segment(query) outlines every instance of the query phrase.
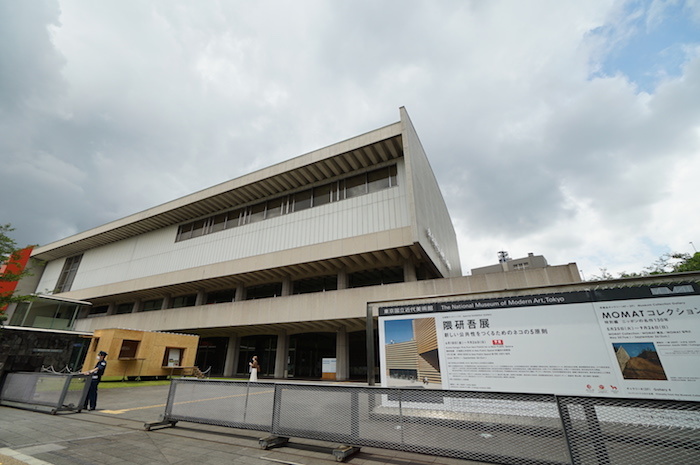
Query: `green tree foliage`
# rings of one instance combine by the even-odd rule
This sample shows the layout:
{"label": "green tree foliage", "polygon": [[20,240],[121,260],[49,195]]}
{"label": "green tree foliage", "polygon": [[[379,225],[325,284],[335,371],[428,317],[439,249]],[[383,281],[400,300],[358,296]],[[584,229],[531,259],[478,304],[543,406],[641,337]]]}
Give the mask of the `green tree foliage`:
{"label": "green tree foliage", "polygon": [[[19,253],[20,249],[17,248],[15,241],[10,238],[8,234],[14,230],[10,224],[0,225],[0,265],[5,264],[11,264],[20,259]],[[0,324],[7,319],[5,312],[6,306],[11,303],[21,302],[31,300],[32,296],[18,295],[14,292],[5,292],[0,294]],[[28,270],[23,270],[18,273],[13,273],[6,269],[5,273],[0,274],[0,282],[13,282],[17,281],[23,277],[30,274]]]}
{"label": "green tree foliage", "polygon": [[695,271],[700,271],[700,252],[697,252],[692,255],[687,253],[676,253],[664,254],[651,265],[647,267],[642,271],[629,273],[625,272],[620,273],[619,278],[639,277],[662,274]]}

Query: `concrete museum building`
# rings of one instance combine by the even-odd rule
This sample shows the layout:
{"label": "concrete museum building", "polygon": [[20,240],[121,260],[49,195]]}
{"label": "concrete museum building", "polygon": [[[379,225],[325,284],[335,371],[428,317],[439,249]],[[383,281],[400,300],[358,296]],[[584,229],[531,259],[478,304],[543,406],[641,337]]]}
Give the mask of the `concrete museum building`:
{"label": "concrete museum building", "polygon": [[32,250],[33,289],[37,294],[52,288],[52,297],[87,303],[75,320],[74,330],[86,332],[109,328],[167,331],[200,335],[196,364],[203,369],[212,366],[212,374],[230,376],[246,374],[251,355],[260,357],[262,375],[278,378],[320,378],[323,358],[336,358],[336,379],[365,378],[367,373],[366,317],[369,302],[569,283],[581,281],[575,264],[506,273],[462,276],[455,232],[444,200],[425,153],[404,107],[398,122],[226,182]]}

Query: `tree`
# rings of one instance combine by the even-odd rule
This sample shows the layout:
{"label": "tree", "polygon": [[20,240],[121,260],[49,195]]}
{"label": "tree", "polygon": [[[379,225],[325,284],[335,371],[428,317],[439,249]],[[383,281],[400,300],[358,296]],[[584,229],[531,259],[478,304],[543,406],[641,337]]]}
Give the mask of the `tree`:
{"label": "tree", "polygon": [[24,295],[17,295],[12,284],[18,281],[23,277],[29,275],[30,273],[19,260],[23,259],[21,254],[22,250],[17,248],[15,241],[7,235],[14,230],[10,224],[0,225],[0,325],[6,319],[5,310],[8,304],[28,301],[32,299],[32,296]]}
{"label": "tree", "polygon": [[696,252],[692,255],[685,253],[674,252],[669,254],[664,254],[651,265],[647,267],[641,272],[636,272],[630,273],[624,272],[620,273],[620,278],[636,277],[672,273],[695,271],[700,271],[700,252]]}

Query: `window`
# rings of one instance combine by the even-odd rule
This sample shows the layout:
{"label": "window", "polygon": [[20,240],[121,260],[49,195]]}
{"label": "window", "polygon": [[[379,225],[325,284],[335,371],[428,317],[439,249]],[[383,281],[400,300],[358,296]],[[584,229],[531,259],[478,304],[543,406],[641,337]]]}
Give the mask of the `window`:
{"label": "window", "polygon": [[367,193],[366,178],[366,174],[362,174],[360,175],[354,176],[345,180],[345,198],[350,198],[362,195]]}
{"label": "window", "polygon": [[231,212],[228,212],[226,224],[226,229],[234,228],[242,224],[241,218],[244,210],[242,209],[238,209]]}
{"label": "window", "polygon": [[163,364],[162,366],[166,367],[181,366],[181,363],[184,358],[184,348],[166,348],[164,355]]}
{"label": "window", "polygon": [[182,241],[183,240],[190,239],[192,236],[192,230],[194,223],[187,223],[189,224],[182,225],[179,227],[177,236],[176,237],[176,242]]}
{"label": "window", "polygon": [[119,354],[119,359],[128,358],[136,358],[136,356],[140,341],[136,340],[123,340],[122,343]]}
{"label": "window", "polygon": [[293,294],[299,294],[337,290],[337,275],[329,275],[327,276],[323,276],[310,278],[299,280],[293,282]]}
{"label": "window", "polygon": [[225,290],[208,293],[206,303],[209,304],[213,304],[227,302],[232,302],[235,298],[235,289],[231,289],[229,290]]}
{"label": "window", "polygon": [[286,197],[282,197],[284,198],[275,199],[267,202],[267,210],[265,218],[267,219],[276,217],[280,216],[285,213],[284,208],[286,205]]}
{"label": "window", "polygon": [[99,306],[91,307],[88,314],[91,315],[102,315],[107,313],[110,306],[106,305],[103,305]]}
{"label": "window", "polygon": [[336,186],[334,182],[333,184],[330,184],[314,188],[313,191],[313,206],[316,207],[329,203],[333,200],[331,196],[334,192]]}
{"label": "window", "polygon": [[118,314],[123,314],[132,313],[134,304],[133,302],[128,302],[130,303],[122,303],[118,305],[117,305],[115,313]]}
{"label": "window", "polygon": [[307,190],[293,195],[293,211],[296,212],[304,210],[310,208],[312,203],[312,190]]}
{"label": "window", "polygon": [[[372,171],[367,174],[367,180],[368,192],[374,192],[392,187],[392,178],[395,184],[396,170],[396,166],[392,164],[392,166]],[[393,176],[392,173],[392,168],[393,170]]]}
{"label": "window", "polygon": [[162,309],[163,299],[154,299],[152,300],[144,301],[142,307],[142,312],[158,310]]}
{"label": "window", "polygon": [[249,207],[249,213],[246,219],[246,224],[258,222],[264,219],[266,203],[262,203],[258,204]]}
{"label": "window", "polygon": [[360,287],[377,285],[404,282],[403,267],[396,267],[394,268],[388,268],[368,270],[359,272],[351,273],[349,277],[349,287],[353,288]]}
{"label": "window", "polygon": [[207,222],[207,220],[200,220],[195,222],[194,221],[191,236],[193,238],[201,236],[205,233],[205,229]]}
{"label": "window", "polygon": [[228,217],[228,213],[224,213],[213,217],[211,223],[210,232],[217,232],[222,230],[226,228],[226,224]]}
{"label": "window", "polygon": [[72,285],[82,258],[82,254],[66,259],[55,289],[55,293],[65,292],[70,290]]}
{"label": "window", "polygon": [[271,283],[273,284],[268,284],[253,286],[246,288],[246,300],[250,300],[280,296],[282,292],[282,283]]}
{"label": "window", "polygon": [[173,298],[171,304],[171,308],[175,308],[186,307],[194,306],[196,302],[196,294],[191,294],[193,295],[180,296]]}
{"label": "window", "polygon": [[191,222],[180,226],[176,238],[176,242],[264,220],[346,199],[389,188],[397,185],[397,165],[391,165],[379,169],[335,181],[296,193],[252,205],[212,216],[208,218]]}

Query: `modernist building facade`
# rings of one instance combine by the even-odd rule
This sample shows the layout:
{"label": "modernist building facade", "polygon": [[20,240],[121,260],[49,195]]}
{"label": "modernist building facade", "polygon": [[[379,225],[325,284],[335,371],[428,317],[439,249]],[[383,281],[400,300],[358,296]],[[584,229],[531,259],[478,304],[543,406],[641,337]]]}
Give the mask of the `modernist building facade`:
{"label": "modernist building facade", "polygon": [[[254,353],[261,359],[262,374],[279,378],[319,378],[322,358],[336,358],[337,379],[363,378],[367,370],[366,311],[368,302],[490,289],[504,285],[542,285],[579,280],[575,265],[545,268],[509,278],[462,277],[455,232],[433,171],[404,107],[398,122],[78,234],[32,250],[34,292],[50,289],[57,298],[89,303],[75,321],[75,329],[88,332],[108,328],[169,331],[200,335],[196,365],[226,376],[247,373],[247,362]],[[506,284],[502,279],[516,279],[517,283]]]}

